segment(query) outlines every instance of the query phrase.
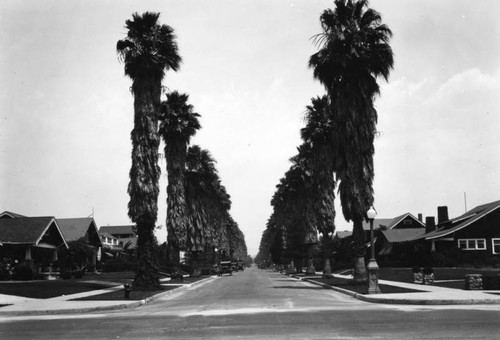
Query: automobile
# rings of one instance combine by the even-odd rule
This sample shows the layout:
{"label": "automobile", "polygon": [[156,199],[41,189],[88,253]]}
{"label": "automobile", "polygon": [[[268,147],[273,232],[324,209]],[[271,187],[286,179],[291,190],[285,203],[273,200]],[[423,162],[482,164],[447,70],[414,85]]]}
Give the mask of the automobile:
{"label": "automobile", "polygon": [[218,274],[220,276],[224,275],[222,274],[227,274],[232,275],[232,265],[231,261],[221,261],[220,264],[220,270]]}
{"label": "automobile", "polygon": [[239,269],[237,263],[238,262],[232,262],[231,264],[233,272],[234,271],[238,271]]}
{"label": "automobile", "polygon": [[245,266],[244,262],[239,261],[238,263],[237,261],[237,266],[238,270],[244,271],[245,267]]}

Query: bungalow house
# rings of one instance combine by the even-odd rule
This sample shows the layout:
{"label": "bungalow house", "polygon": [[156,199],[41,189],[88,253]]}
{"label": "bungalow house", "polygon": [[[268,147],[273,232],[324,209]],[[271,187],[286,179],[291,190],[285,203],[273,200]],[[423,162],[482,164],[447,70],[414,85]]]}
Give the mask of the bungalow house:
{"label": "bungalow house", "polygon": [[447,207],[441,207],[441,217],[438,209],[438,223],[435,229],[425,234],[425,240],[431,242],[433,251],[444,254],[453,253],[457,254],[462,262],[487,260],[496,257],[500,257],[500,200],[478,206],[455,218],[451,219],[447,218]]}
{"label": "bungalow house", "polygon": [[78,244],[88,249],[88,253],[86,261],[87,265],[95,268],[98,260],[100,260],[101,250],[103,246],[96,224],[93,218],[73,218],[57,219],[58,224],[67,243],[72,244]]}
{"label": "bungalow house", "polygon": [[[406,252],[412,252],[413,245],[409,243],[425,233],[425,225],[422,221],[421,215],[417,218],[410,213],[406,213],[391,219],[385,218],[376,218],[373,222],[375,250],[378,260],[392,262]],[[344,245],[349,242],[353,232],[347,231],[341,231],[336,233],[336,237]],[[365,233],[366,247],[370,248],[370,221],[363,221],[363,228]]]}
{"label": "bungalow house", "polygon": [[103,232],[99,232],[100,237],[103,245],[103,249],[105,256],[112,258],[117,257],[123,252],[123,243],[116,237],[108,233]]}
{"label": "bungalow house", "polygon": [[42,270],[51,271],[48,267],[51,262],[58,260],[58,249],[63,248],[67,249],[68,247],[57,221],[54,217],[17,217],[21,215],[5,212],[0,215],[0,257],[7,257],[15,259],[37,272],[38,272],[40,267]]}

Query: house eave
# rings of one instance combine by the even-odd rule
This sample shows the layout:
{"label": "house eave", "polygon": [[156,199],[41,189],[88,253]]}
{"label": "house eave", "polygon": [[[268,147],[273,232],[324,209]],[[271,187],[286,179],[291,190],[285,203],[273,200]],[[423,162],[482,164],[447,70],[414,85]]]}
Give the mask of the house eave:
{"label": "house eave", "polygon": [[471,220],[467,222],[465,222],[462,226],[458,226],[447,231],[437,235],[424,238],[427,240],[434,240],[440,238],[442,238],[458,231],[466,227],[475,222],[494,211],[500,208],[500,204],[494,208],[488,211],[487,213],[483,214],[477,214],[469,219]]}

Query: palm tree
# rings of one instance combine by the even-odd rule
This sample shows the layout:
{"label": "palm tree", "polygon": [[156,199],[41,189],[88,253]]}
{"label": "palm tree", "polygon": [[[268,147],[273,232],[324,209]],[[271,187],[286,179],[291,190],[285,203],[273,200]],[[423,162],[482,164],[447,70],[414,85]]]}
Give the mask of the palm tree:
{"label": "palm tree", "polygon": [[386,81],[393,66],[393,54],[388,42],[393,33],[386,25],[382,24],[380,14],[367,6],[367,0],[335,0],[335,10],[326,9],[320,17],[323,32],[314,37],[320,47],[319,51],[310,57],[309,65],[313,70],[314,77],[325,86],[330,101],[334,131],[333,136],[333,145],[337,159],[335,167],[340,184],[339,189],[344,217],[349,221],[353,221],[353,236],[355,243],[354,255],[355,257],[354,282],[366,282],[366,270],[364,262],[365,245],[362,222],[366,217],[366,212],[373,203],[373,160],[374,148],[373,143],[376,131],[377,113],[373,105],[374,97],[380,93],[376,78],[382,76]]}
{"label": "palm tree", "polygon": [[127,37],[117,42],[117,52],[124,64],[125,74],[132,79],[131,91],[134,97],[134,128],[131,133],[132,147],[132,163],[130,173],[128,214],[132,221],[136,223],[138,235],[137,250],[137,269],[133,285],[135,289],[147,289],[160,287],[158,269],[153,253],[156,240],[153,233],[157,217],[157,200],[159,192],[159,184],[160,170],[158,166],[158,149],[159,145],[158,124],[158,118],[161,90],[161,83],[166,71],[170,69],[177,71],[181,62],[172,28],[166,25],[158,24],[159,13],[146,12],[141,15],[134,13],[131,20],[126,20]]}
{"label": "palm tree", "polygon": [[328,278],[332,277],[330,261],[331,250],[330,247],[332,236],[335,230],[335,209],[334,204],[335,196],[334,192],[336,184],[334,177],[334,169],[333,165],[336,160],[331,141],[333,128],[328,101],[328,97],[325,95],[321,97],[312,98],[312,104],[308,106],[305,114],[306,126],[301,129],[301,136],[304,142],[311,146],[309,156],[313,174],[312,178],[313,184],[314,206],[315,218],[318,230],[322,235],[322,250],[324,262],[323,276]]}
{"label": "palm tree", "polygon": [[311,147],[307,144],[303,144],[298,149],[299,153],[290,159],[292,163],[290,168],[277,186],[277,189],[271,201],[274,211],[275,220],[284,235],[285,251],[286,255],[293,259],[299,271],[301,270],[300,261],[304,254],[304,250],[307,250],[308,262],[308,271],[313,271],[312,260],[312,246],[317,243],[317,232],[314,208],[311,165],[309,155]]}
{"label": "palm tree", "polygon": [[[228,255],[230,252],[229,239],[226,226],[229,220],[232,220],[229,214],[229,210],[231,205],[230,197],[227,193],[225,188],[222,184],[215,166],[215,161],[209,151],[201,149],[198,145],[193,145],[188,149],[187,162],[187,167],[185,179],[186,191],[186,202],[188,221],[186,247],[193,255],[193,257],[196,261],[200,252],[209,250],[212,254],[216,247],[222,250]],[[192,271],[196,274],[196,268]]]}
{"label": "palm tree", "polygon": [[189,96],[175,91],[167,95],[167,101],[163,102],[161,107],[160,126],[160,133],[165,145],[165,155],[167,166],[168,181],[167,190],[167,218],[166,223],[168,235],[169,259],[169,264],[175,267],[179,266],[179,249],[186,250],[187,225],[185,187],[184,175],[186,164],[187,147],[191,138],[201,126],[198,120],[199,114],[193,112],[193,106],[187,103]]}

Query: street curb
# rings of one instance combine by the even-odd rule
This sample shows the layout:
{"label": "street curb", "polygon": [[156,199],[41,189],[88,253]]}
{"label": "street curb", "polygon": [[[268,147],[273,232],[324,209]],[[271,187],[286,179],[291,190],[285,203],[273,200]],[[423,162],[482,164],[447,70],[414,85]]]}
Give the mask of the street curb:
{"label": "street curb", "polygon": [[292,277],[299,280],[308,282],[317,285],[322,286],[327,289],[331,289],[350,296],[362,301],[372,303],[395,304],[418,305],[489,305],[500,304],[500,299],[483,300],[471,299],[462,300],[454,299],[440,299],[436,300],[424,299],[397,299],[386,297],[381,298],[376,296],[370,296],[358,293],[345,289],[333,286],[316,281],[312,279],[298,277],[293,275],[289,275]]}
{"label": "street curb", "polygon": [[89,307],[75,308],[47,310],[37,310],[15,311],[0,311],[0,317],[7,316],[40,316],[49,315],[72,314],[86,313],[103,311],[122,310],[136,308],[146,304],[158,298],[191,288],[200,284],[208,282],[218,277],[216,276],[211,276],[204,279],[192,283],[188,283],[168,291],[159,293],[145,299],[132,302],[115,304],[107,306]]}

